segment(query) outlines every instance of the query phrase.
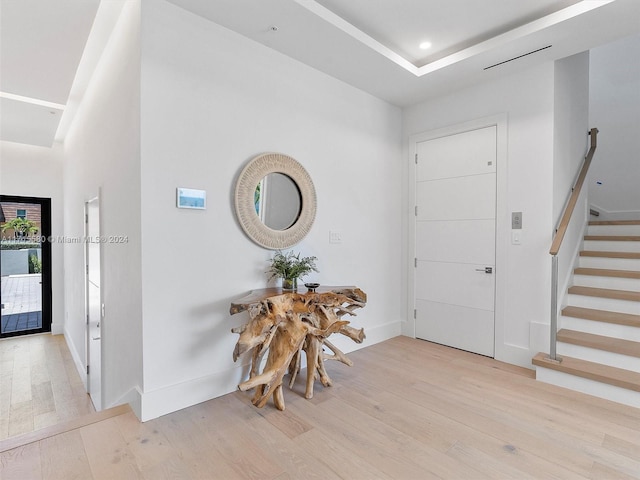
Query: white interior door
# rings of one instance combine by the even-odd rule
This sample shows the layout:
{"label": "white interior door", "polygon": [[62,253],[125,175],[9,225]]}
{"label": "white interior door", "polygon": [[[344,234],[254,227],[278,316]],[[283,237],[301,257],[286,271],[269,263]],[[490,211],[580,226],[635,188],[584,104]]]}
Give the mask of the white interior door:
{"label": "white interior door", "polygon": [[96,411],[102,410],[101,361],[101,294],[100,287],[101,283],[100,244],[96,239],[100,237],[100,221],[99,200],[96,198],[86,203],[86,262],[87,315],[88,375],[88,390]]}
{"label": "white interior door", "polygon": [[415,281],[416,337],[489,356],[494,357],[494,343],[496,192],[497,131],[496,126],[492,126],[416,143],[416,256]]}

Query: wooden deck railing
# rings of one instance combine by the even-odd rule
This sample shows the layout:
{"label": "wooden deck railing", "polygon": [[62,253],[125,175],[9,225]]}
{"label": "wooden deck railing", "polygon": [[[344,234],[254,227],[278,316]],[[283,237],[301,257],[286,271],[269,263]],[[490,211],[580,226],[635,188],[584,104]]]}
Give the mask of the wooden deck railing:
{"label": "wooden deck railing", "polygon": [[562,216],[555,233],[549,253],[552,255],[551,310],[550,341],[550,348],[549,359],[552,361],[562,361],[557,358],[556,347],[557,340],[558,300],[558,254],[579,197],[597,146],[597,140],[598,128],[592,128],[589,132],[590,138],[590,148],[585,158],[583,165],[575,183],[572,188],[572,192],[566,205]]}

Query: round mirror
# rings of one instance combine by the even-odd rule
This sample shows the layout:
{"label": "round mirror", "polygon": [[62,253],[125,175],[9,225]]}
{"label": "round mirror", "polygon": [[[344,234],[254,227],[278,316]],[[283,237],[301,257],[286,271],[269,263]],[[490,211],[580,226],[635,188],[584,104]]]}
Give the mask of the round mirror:
{"label": "round mirror", "polygon": [[256,157],[247,164],[238,177],[235,192],[235,208],[239,223],[249,238],[261,246],[271,249],[285,249],[299,243],[309,231],[315,218],[316,208],[316,195],[312,180],[302,165],[290,156],[276,153],[266,153]]}
{"label": "round mirror", "polygon": [[274,230],[285,230],[294,225],[299,217],[302,204],[300,192],[296,183],[287,175],[280,173],[272,173],[265,176],[258,184],[255,191],[254,197],[256,213],[264,225]]}

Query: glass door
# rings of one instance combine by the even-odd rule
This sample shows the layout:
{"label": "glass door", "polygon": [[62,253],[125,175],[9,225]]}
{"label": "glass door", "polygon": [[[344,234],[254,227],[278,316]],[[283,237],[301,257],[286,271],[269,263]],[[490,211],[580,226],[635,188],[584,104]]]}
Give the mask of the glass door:
{"label": "glass door", "polygon": [[1,307],[0,338],[12,336],[46,332],[51,332],[51,200],[46,198],[0,195],[0,276],[1,280],[0,299]]}

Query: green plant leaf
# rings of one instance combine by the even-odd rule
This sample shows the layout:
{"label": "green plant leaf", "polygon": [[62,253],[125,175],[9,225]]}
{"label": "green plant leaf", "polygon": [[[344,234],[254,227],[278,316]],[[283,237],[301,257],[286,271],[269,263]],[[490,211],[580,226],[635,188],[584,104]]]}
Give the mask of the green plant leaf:
{"label": "green plant leaf", "polygon": [[277,250],[273,257],[269,268],[266,273],[270,274],[269,280],[276,278],[299,278],[308,274],[313,271],[318,272],[315,262],[318,258],[314,256],[300,258],[300,253],[296,254],[292,251],[284,253],[280,250]]}

